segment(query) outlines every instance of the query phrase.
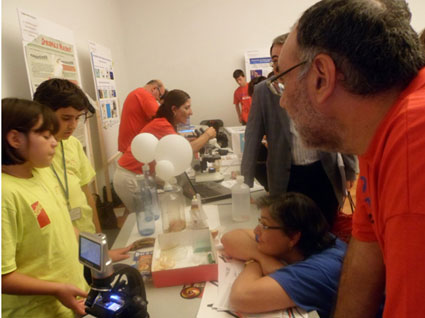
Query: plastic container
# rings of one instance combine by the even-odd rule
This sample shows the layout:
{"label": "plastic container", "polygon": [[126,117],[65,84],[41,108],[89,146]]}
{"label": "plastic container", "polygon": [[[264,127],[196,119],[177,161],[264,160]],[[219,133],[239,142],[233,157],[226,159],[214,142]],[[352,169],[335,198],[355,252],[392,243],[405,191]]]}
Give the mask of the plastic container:
{"label": "plastic container", "polygon": [[191,202],[190,217],[189,227],[192,229],[201,229],[208,228],[208,226],[205,219],[204,212],[203,214],[201,210],[201,206],[200,197],[199,199],[197,195],[194,195]]}
{"label": "plastic container", "polygon": [[159,193],[159,199],[162,215],[163,233],[183,231],[186,227],[185,210],[185,200],[183,196],[182,188],[178,185],[174,185],[166,184],[164,187],[164,191]]}
{"label": "plastic container", "polygon": [[154,214],[155,221],[156,220],[158,220],[161,214],[161,212],[158,197],[157,188],[156,183],[153,177],[150,173],[148,164],[144,164],[142,170],[143,170],[143,174],[147,183],[148,186],[151,193],[152,201],[152,207]]}
{"label": "plastic container", "polygon": [[232,219],[236,222],[244,222],[249,220],[250,216],[249,211],[250,213],[250,189],[248,185],[244,184],[244,176],[237,176],[237,182],[232,188]]}
{"label": "plastic container", "polygon": [[143,175],[137,175],[136,177],[139,187],[139,191],[135,192],[133,199],[135,204],[136,212],[136,217],[138,230],[140,235],[145,236],[152,235],[155,231],[155,224],[154,213],[152,207],[152,196],[148,186],[145,179]]}

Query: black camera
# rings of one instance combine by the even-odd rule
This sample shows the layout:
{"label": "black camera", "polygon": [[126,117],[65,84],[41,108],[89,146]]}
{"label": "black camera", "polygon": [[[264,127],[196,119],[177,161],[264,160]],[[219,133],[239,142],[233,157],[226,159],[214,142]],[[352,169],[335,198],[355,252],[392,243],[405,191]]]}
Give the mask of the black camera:
{"label": "black camera", "polygon": [[108,248],[106,235],[101,233],[96,234],[86,233],[80,233],[79,240],[79,259],[81,263],[91,269],[91,288],[85,303],[86,317],[111,318],[148,318],[146,294],[143,280],[141,275],[137,269],[125,264],[113,264],[108,254]]}

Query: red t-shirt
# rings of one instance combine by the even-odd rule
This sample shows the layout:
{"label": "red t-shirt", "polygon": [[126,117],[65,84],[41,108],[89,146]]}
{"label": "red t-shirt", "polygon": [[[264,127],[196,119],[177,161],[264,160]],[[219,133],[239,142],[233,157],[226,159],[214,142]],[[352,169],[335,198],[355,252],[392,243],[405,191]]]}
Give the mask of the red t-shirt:
{"label": "red t-shirt", "polygon": [[248,117],[251,105],[251,98],[248,93],[248,83],[247,85],[237,88],[234,93],[234,103],[235,105],[240,104],[242,109],[241,114],[242,119],[246,124],[248,120]]}
{"label": "red t-shirt", "polygon": [[[159,139],[167,135],[173,134],[177,134],[173,127],[166,118],[155,118],[142,129],[139,133],[150,133]],[[141,174],[143,164],[135,159],[131,151],[131,141],[130,144],[125,151],[118,161],[118,163],[120,166],[137,174]],[[150,164],[150,169],[153,174],[155,164],[154,162]]]}
{"label": "red t-shirt", "polygon": [[131,143],[133,139],[148,122],[150,122],[157,112],[159,105],[155,98],[150,92],[143,88],[137,88],[128,95],[123,105],[119,129],[118,142],[118,150],[123,153]]}
{"label": "red t-shirt", "polygon": [[425,67],[402,93],[381,123],[366,153],[359,157],[360,172],[356,195],[357,199],[357,208],[354,214],[353,225],[353,236],[361,241],[377,241],[381,249],[386,270],[386,295],[384,317],[410,318],[425,315],[425,302],[423,298],[425,294]]}

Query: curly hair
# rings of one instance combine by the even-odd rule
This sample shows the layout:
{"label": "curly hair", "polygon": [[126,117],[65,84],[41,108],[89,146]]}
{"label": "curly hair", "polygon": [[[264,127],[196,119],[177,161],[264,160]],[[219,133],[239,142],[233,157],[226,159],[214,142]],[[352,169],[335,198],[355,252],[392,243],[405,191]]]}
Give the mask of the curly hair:
{"label": "curly hair", "polygon": [[321,53],[329,55],[333,60],[338,71],[344,75],[343,85],[350,92],[361,95],[372,95],[385,91],[394,87],[405,88],[425,64],[417,34],[410,25],[411,14],[405,0],[322,0],[306,10],[298,21],[297,30],[297,37],[300,59],[310,62],[303,66],[302,77],[306,74],[315,56]]}

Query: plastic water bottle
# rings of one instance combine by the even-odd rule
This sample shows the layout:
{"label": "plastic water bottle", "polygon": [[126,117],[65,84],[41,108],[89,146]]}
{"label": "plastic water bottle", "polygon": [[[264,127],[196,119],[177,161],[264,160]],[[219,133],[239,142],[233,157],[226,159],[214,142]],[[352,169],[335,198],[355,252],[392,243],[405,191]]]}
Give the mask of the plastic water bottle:
{"label": "plastic water bottle", "polygon": [[236,180],[237,182],[232,188],[232,219],[237,222],[244,222],[249,220],[250,214],[250,190],[248,185],[244,184],[244,176],[237,176]]}
{"label": "plastic water bottle", "polygon": [[137,175],[136,177],[139,187],[140,191],[134,192],[134,200],[136,213],[137,225],[139,233],[143,236],[147,236],[152,235],[155,231],[155,224],[154,215],[152,207],[152,196],[146,181],[143,175]]}
{"label": "plastic water bottle", "polygon": [[143,166],[143,174],[147,183],[148,186],[151,193],[152,201],[152,207],[154,214],[155,221],[156,220],[158,220],[161,214],[161,212],[158,197],[157,188],[156,183],[154,179],[151,175],[149,169],[149,165],[145,164]]}

